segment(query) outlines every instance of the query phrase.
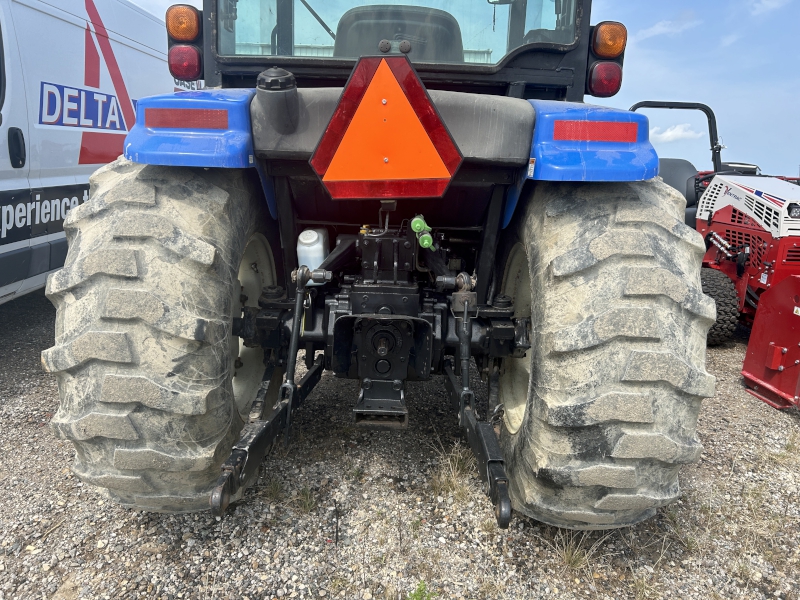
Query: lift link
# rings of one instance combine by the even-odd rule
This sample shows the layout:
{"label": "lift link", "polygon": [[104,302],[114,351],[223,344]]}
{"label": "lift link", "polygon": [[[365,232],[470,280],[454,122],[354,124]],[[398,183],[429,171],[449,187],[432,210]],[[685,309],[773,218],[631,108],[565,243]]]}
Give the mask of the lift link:
{"label": "lift link", "polygon": [[[232,498],[242,488],[246,488],[255,481],[261,461],[273,444],[277,440],[287,423],[289,414],[289,403],[285,401],[278,401],[263,420],[253,420],[244,426],[238,442],[234,445],[230,456],[221,467],[222,473],[212,491],[210,502],[212,514],[222,517]],[[299,407],[321,378],[323,370],[323,357],[318,357],[311,368],[296,387],[296,393],[293,409]],[[272,367],[265,371],[264,382],[268,384],[272,373]]]}
{"label": "lift link", "polygon": [[[251,419],[243,428],[239,440],[233,447],[231,454],[221,467],[222,472],[212,491],[210,499],[211,513],[216,516],[222,516],[233,498],[242,488],[246,488],[256,480],[261,461],[282,431],[286,432],[287,445],[292,412],[302,403],[321,378],[324,365],[323,357],[318,357],[299,384],[295,384],[296,357],[299,346],[300,329],[307,282],[325,283],[331,280],[332,272],[318,269],[312,272],[304,266],[292,274],[297,284],[297,291],[285,378],[280,390],[279,398],[266,419]],[[271,364],[265,371],[262,381],[262,387],[256,399],[263,398],[275,367]]]}
{"label": "lift link", "polygon": [[333,272],[320,269],[312,271],[305,266],[301,266],[292,273],[292,279],[296,286],[296,295],[285,377],[279,393],[279,400],[288,404],[288,408],[285,432],[285,444],[288,448],[290,439],[291,423],[291,415],[294,410],[293,406],[297,393],[297,386],[295,382],[296,363],[300,340],[303,310],[307,286],[309,282],[322,284],[332,280]]}
{"label": "lift link", "polygon": [[479,472],[486,485],[486,491],[493,503],[496,520],[499,528],[505,529],[509,527],[512,514],[508,485],[509,481],[505,471],[503,455],[493,427],[490,423],[478,420],[473,406],[465,404],[463,391],[459,390],[461,385],[453,369],[452,361],[445,361],[445,383],[454,406],[460,409],[460,423],[472,450],[476,458]]}

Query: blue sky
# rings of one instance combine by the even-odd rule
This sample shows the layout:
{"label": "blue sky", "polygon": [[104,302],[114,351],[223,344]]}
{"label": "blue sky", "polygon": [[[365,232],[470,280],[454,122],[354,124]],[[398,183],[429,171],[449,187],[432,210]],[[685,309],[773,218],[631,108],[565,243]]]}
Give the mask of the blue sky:
{"label": "blue sky", "polygon": [[[586,100],[626,109],[639,100],[674,100],[703,102],[714,108],[724,145],[723,160],[752,162],[759,165],[765,173],[797,176],[800,163],[800,43],[798,37],[800,22],[800,0],[673,0],[666,2],[623,0],[594,0],[592,21],[615,20],[625,23],[629,30],[630,41],[626,55],[622,90],[616,97],[604,101]],[[651,121],[651,136],[660,156],[688,158],[699,168],[710,168],[707,123],[701,112],[645,111]]]}
{"label": "blue sky", "polygon": [[[586,99],[597,104],[626,108],[641,100],[675,100],[704,102],[714,108],[724,146],[723,160],[752,162],[760,165],[765,173],[797,176],[800,168],[800,7],[799,0],[594,0],[592,14],[592,23],[608,20],[620,21],[629,28],[630,41],[626,55],[623,87],[618,95],[608,100]],[[660,156],[688,158],[700,169],[710,168],[706,118],[700,113],[677,111],[646,111],[651,121],[651,136]],[[132,0],[162,18],[166,7],[175,2],[167,0]],[[200,7],[200,0],[189,0]]]}

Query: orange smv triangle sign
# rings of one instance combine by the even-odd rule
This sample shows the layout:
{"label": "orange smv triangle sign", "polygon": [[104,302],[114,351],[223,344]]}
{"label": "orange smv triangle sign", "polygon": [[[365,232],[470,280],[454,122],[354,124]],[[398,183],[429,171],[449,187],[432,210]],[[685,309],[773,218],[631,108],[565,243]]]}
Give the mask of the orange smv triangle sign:
{"label": "orange smv triangle sign", "polygon": [[416,74],[405,57],[365,58],[359,62],[344,91],[338,107],[311,160],[311,164],[334,199],[441,197],[462,160],[461,155],[443,124]]}

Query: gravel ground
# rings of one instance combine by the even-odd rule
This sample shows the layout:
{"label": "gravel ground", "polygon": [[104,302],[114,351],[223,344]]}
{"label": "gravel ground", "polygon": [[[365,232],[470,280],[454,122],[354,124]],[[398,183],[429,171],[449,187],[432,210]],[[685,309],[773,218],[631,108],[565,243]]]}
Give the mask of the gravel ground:
{"label": "gravel ground", "polygon": [[336,597],[366,599],[487,598],[800,598],[800,411],[778,412],[744,393],[739,373],[746,345],[743,340],[709,351],[709,370],[718,377],[717,396],[703,405],[698,431],[706,450],[699,464],[683,469],[683,499],[647,522],[628,529],[586,534],[561,531],[518,516],[507,531],[496,530],[489,501],[482,493],[474,467],[460,443],[441,380],[409,386],[410,429],[401,433],[368,433],[352,428],[349,419],[357,388],[354,383],[326,376],[297,416],[292,446],[267,457],[259,483],[222,521],[205,514],[170,516],[121,510],[71,475],[72,445],[55,439],[47,425],[57,407],[56,379],[40,371],[39,352],[53,343],[54,309],[40,292],[0,306],[0,446],[10,502],[0,505],[0,598],[307,598]]}

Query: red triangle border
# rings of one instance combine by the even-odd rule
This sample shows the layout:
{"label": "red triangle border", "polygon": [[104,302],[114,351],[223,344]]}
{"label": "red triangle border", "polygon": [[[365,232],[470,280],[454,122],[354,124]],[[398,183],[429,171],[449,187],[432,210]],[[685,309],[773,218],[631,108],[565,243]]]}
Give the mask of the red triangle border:
{"label": "red triangle border", "polygon": [[330,166],[336,153],[381,62],[385,60],[450,174],[450,179],[393,180],[384,181],[378,180],[322,182],[334,199],[361,199],[441,197],[463,161],[463,157],[416,72],[406,56],[381,56],[377,57],[361,57],[344,88],[338,105],[309,162],[321,181]]}

